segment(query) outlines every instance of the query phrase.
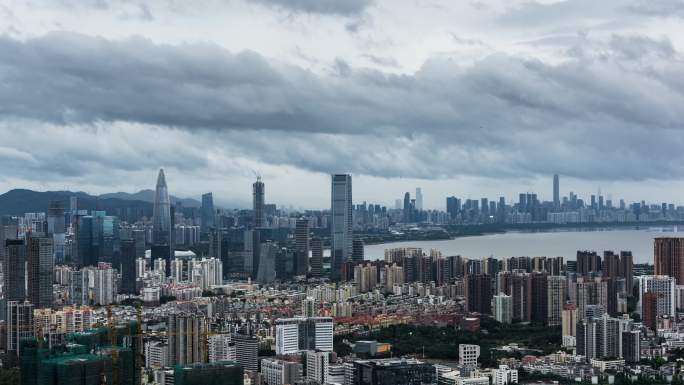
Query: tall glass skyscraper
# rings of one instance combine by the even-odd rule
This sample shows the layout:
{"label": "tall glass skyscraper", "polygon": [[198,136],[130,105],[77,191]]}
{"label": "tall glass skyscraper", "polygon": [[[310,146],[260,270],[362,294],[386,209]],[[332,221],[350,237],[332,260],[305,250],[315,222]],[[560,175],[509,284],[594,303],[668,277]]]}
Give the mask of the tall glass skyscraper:
{"label": "tall glass skyscraper", "polygon": [[153,229],[152,240],[155,245],[170,245],[171,224],[170,203],[167,186],[163,169],[160,169],[156,185],[153,212]]}
{"label": "tall glass skyscraper", "polygon": [[554,174],[553,179],[553,198],[554,208],[556,209],[560,208],[560,201],[559,180],[559,176],[558,174]]}
{"label": "tall glass skyscraper", "polygon": [[253,185],[253,225],[255,229],[264,227],[265,223],[265,215],[264,211],[265,197],[265,186],[260,177],[258,177],[256,182]]}
{"label": "tall glass skyscraper", "polygon": [[214,227],[214,211],[213,196],[211,192],[202,195],[201,210],[201,232],[209,232],[210,228]]}
{"label": "tall glass skyscraper", "polygon": [[332,174],[331,204],[331,277],[339,280],[342,264],[351,258],[352,250],[352,177],[348,174]]}

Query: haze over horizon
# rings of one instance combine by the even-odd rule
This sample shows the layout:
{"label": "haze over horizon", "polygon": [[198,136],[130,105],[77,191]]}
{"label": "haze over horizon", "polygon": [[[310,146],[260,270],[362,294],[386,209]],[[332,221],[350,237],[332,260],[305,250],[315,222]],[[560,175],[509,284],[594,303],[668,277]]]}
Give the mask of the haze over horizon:
{"label": "haze over horizon", "polygon": [[684,111],[682,2],[673,0],[535,1],[415,1],[201,0],[189,4],[172,0],[145,1],[73,0],[23,2],[0,0],[0,165],[0,192],[16,188],[83,191],[94,194],[153,189],[158,168],[164,167],[171,195],[196,198],[212,190],[218,202],[249,202],[255,172],[264,176],[267,202],[314,209],[330,207],[330,173],[353,173],[354,202],[366,201],[390,206],[406,192],[422,186],[426,208],[443,208],[446,195],[515,199],[519,192],[533,191],[550,200],[552,174],[560,173],[562,196],[572,191],[585,198],[599,189],[616,200],[683,203],[684,175],[680,110]]}

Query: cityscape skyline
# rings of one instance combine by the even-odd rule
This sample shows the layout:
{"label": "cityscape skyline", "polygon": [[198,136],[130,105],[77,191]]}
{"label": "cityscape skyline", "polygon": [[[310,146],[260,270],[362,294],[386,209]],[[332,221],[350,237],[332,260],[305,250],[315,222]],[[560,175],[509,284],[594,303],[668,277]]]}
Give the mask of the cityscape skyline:
{"label": "cityscape skyline", "polygon": [[[644,201],[648,204],[672,203],[676,205],[684,205],[684,199],[678,200],[676,196],[670,200],[638,195],[632,191],[623,194],[610,192],[613,190],[597,185],[593,190],[585,185],[588,183],[557,174],[549,174],[544,181],[541,177],[534,182],[538,189],[531,188],[513,191],[496,190],[498,186],[505,186],[504,182],[497,186],[490,182],[488,192],[469,192],[459,194],[457,186],[453,191],[447,189],[442,196],[442,190],[436,191],[424,188],[431,185],[431,181],[416,179],[411,181],[403,180],[391,182],[399,190],[384,189],[381,195],[377,195],[377,190],[370,193],[364,183],[368,180],[369,176],[349,174],[361,182],[355,184],[354,196],[363,195],[353,200],[354,205],[364,202],[380,203],[392,209],[398,200],[403,201],[406,191],[415,198],[416,189],[420,189],[423,209],[428,210],[445,210],[444,198],[451,196],[456,196],[463,200],[471,199],[478,200],[483,197],[493,200],[504,196],[506,202],[516,202],[520,193],[535,193],[541,201],[554,203],[555,185],[555,176],[559,176],[559,200],[571,193],[588,202],[591,195],[602,196],[617,203],[621,199],[628,203],[640,202]],[[174,191],[168,193],[180,199],[194,199],[201,204],[205,194],[211,194],[216,206],[226,209],[245,209],[253,207],[253,189],[254,177],[244,179],[247,187],[231,182],[230,199],[216,193],[221,190],[221,183],[212,184],[219,190],[204,190],[188,195]],[[275,203],[280,207],[298,210],[323,210],[330,207],[329,200],[330,189],[313,195],[306,189],[301,192],[307,197],[307,204],[296,204],[283,198],[282,189],[270,187],[269,203]],[[96,196],[100,194],[133,194],[143,191],[152,191],[148,181],[147,185],[142,185],[136,190],[101,190],[95,192],[64,187],[56,190],[42,190],[38,188],[33,191],[61,191],[82,192]],[[321,174],[327,185],[331,174]],[[14,186],[10,191],[14,189],[31,189],[24,186]],[[564,187],[568,181],[571,187]],[[260,174],[259,180],[264,180]],[[360,194],[356,190],[362,190]]]}
{"label": "cityscape skyline", "polygon": [[684,194],[684,0],[37,0],[0,0],[0,385],[684,385]]}

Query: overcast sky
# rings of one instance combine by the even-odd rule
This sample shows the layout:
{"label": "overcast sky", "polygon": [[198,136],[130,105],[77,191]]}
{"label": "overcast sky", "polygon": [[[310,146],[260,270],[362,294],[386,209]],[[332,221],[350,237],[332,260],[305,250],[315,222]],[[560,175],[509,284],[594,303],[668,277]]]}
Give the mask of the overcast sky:
{"label": "overcast sky", "polygon": [[255,172],[264,177],[268,202],[308,208],[329,207],[330,172],[353,173],[354,200],[391,205],[406,192],[422,186],[427,208],[443,208],[445,196],[497,198],[501,193],[510,200],[520,192],[533,191],[550,200],[552,173],[560,173],[562,195],[572,190],[583,196],[600,190],[614,199],[684,202],[684,2],[680,0],[574,0],[568,1],[456,0],[0,0],[0,188],[67,189],[98,193],[154,188],[158,167],[164,167],[171,194],[191,198],[212,190],[218,204],[248,204]]}

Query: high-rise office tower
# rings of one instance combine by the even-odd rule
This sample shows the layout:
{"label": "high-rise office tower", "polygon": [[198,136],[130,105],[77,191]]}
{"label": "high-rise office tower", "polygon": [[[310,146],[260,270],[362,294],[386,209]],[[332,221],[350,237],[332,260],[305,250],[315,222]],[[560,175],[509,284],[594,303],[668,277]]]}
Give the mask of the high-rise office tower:
{"label": "high-rise office tower", "polygon": [[53,294],[52,288],[54,263],[53,254],[53,239],[50,237],[35,237],[29,232],[26,237],[27,251],[26,259],[27,263],[27,298],[37,309],[48,308],[52,306]]}
{"label": "high-rise office tower", "polygon": [[[121,256],[119,266],[114,266],[121,274],[121,285],[120,292],[127,294],[136,294],[136,281],[137,277],[136,272],[136,245],[135,240],[121,240]],[[143,269],[144,267],[144,258],[143,260]]]}
{"label": "high-rise office tower", "polygon": [[17,239],[18,237],[18,223],[16,223],[16,220],[11,220],[4,217],[0,217],[0,260],[4,259],[6,248],[6,240]]}
{"label": "high-rise office tower", "polygon": [[446,198],[446,211],[450,216],[451,221],[455,221],[457,219],[458,213],[460,210],[460,204],[459,199],[453,196]]}
{"label": "high-rise office tower", "polygon": [[546,323],[549,311],[548,306],[549,293],[548,292],[548,277],[546,273],[536,273],[532,273],[532,297],[531,301],[532,307],[532,320],[541,323]]}
{"label": "high-rise office tower", "polygon": [[560,199],[559,180],[559,176],[558,174],[554,174],[553,179],[553,198],[554,208],[558,209],[559,207],[560,209]]}
{"label": "high-rise office tower", "polygon": [[26,297],[25,283],[26,277],[26,268],[27,247],[24,240],[16,239],[6,239],[5,244],[6,248],[3,263],[3,276],[4,280],[3,287],[3,291],[5,303],[12,301],[24,301]]}
{"label": "high-rise office tower", "polygon": [[59,233],[61,234],[65,233],[65,217],[64,202],[60,200],[53,200],[48,203],[48,215],[47,219],[48,227],[48,233],[51,234]]}
{"label": "high-rise office tower", "polygon": [[259,342],[257,338],[253,336],[238,334],[236,334],[231,337],[235,344],[236,360],[245,370],[256,371],[258,370],[258,362]]}
{"label": "high-rise office tower", "polygon": [[213,195],[210,191],[209,193],[203,194],[201,198],[201,218],[200,222],[201,232],[205,233],[215,226],[215,222],[215,217],[213,199]]}
{"label": "high-rise office tower", "polygon": [[654,239],[654,258],[655,266],[654,275],[666,275],[675,278],[677,285],[684,285],[684,238],[678,237],[659,237]]}
{"label": "high-rise office tower", "polygon": [[207,324],[205,318],[197,315],[189,315],[171,314],[167,320],[167,327],[169,346],[169,363],[182,365],[201,362],[205,361],[205,348],[204,339],[207,332]]}
{"label": "high-rise office tower", "polygon": [[353,223],[352,212],[352,177],[348,174],[333,174],[331,178],[332,185],[331,192],[331,277],[334,279],[340,279],[342,265],[351,258],[353,237],[352,228]]}
{"label": "high-rise office tower", "polygon": [[296,250],[295,259],[295,275],[305,275],[308,273],[309,263],[310,236],[309,233],[309,220],[305,218],[296,219],[295,228],[295,246]]}
{"label": "high-rise office tower", "polygon": [[167,185],[163,169],[160,169],[158,175],[155,192],[153,211],[153,227],[152,240],[154,245],[170,245],[171,223],[170,202]]}
{"label": "high-rise office tower", "polygon": [[135,254],[137,258],[144,258],[146,249],[145,231],[140,229],[136,230],[132,230],[131,235],[135,243]]}
{"label": "high-rise office tower", "polygon": [[355,263],[360,263],[364,261],[364,243],[362,239],[354,239],[353,241],[351,261]]}
{"label": "high-rise office tower", "polygon": [[319,237],[314,237],[311,241],[311,250],[312,252],[310,264],[310,275],[313,277],[321,277],[323,273],[323,246],[322,241]]}
{"label": "high-rise office tower", "polygon": [[265,225],[265,214],[264,210],[265,200],[265,186],[261,179],[260,175],[253,184],[253,227],[256,229],[263,228]]}
{"label": "high-rise office tower", "polygon": [[173,248],[171,235],[172,229],[171,208],[168,190],[163,169],[160,169],[157,180],[155,191],[153,210],[152,247],[151,253],[152,259],[156,259],[160,258],[166,261],[167,273],[167,277],[169,274],[170,262],[172,258]]}
{"label": "high-rise office tower", "polygon": [[404,222],[406,223],[411,222],[412,218],[412,208],[410,194],[409,192],[406,192],[404,196],[403,205],[403,214]]}
{"label": "high-rise office tower", "polygon": [[417,189],[416,187],[416,195],[415,206],[416,210],[421,211],[423,210],[423,197],[422,190],[419,186]]}
{"label": "high-rise office tower", "polygon": [[307,350],[333,351],[333,319],[330,317],[298,317],[294,318],[282,318],[276,320],[276,354],[280,355],[293,354]]}

